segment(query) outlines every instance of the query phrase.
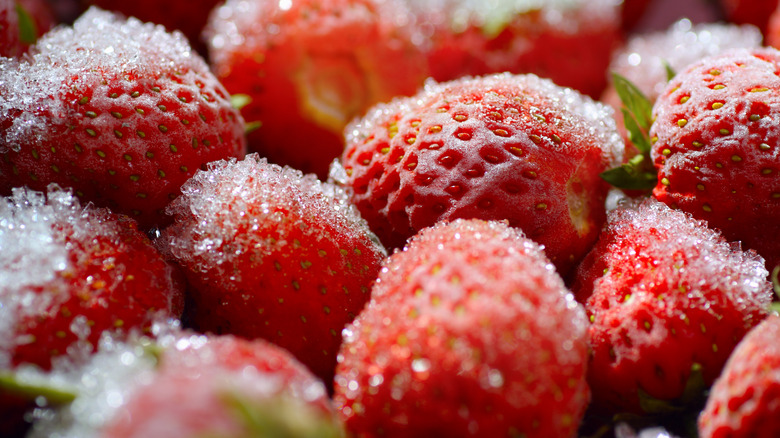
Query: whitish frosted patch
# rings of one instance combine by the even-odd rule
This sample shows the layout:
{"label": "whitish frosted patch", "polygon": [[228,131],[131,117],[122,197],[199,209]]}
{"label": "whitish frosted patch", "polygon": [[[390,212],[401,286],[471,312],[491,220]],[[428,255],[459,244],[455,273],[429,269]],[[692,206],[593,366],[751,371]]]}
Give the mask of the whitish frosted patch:
{"label": "whitish frosted patch", "polygon": [[[208,171],[199,171],[182,188],[182,195],[168,207],[167,213],[183,221],[168,228],[157,242],[162,250],[193,269],[205,271],[221,265],[231,266],[249,250],[259,259],[278,250],[282,246],[295,244],[285,240],[285,234],[264,234],[251,232],[260,229],[274,229],[269,224],[279,224],[279,229],[285,229],[282,225],[292,217],[309,219],[298,224],[308,236],[333,240],[338,245],[346,235],[357,241],[369,238],[375,242],[376,254],[385,252],[348,199],[343,189],[332,184],[319,181],[313,174],[303,175],[300,171],[268,163],[254,153],[241,160],[219,161],[210,164]],[[324,227],[309,227],[308,222],[323,223]]]}
{"label": "whitish frosted patch", "polygon": [[623,49],[615,54],[609,69],[627,78],[636,85],[649,97],[653,99],[662,92],[667,83],[667,64],[674,72],[682,72],[688,65],[705,57],[720,53],[728,49],[736,48],[761,47],[762,35],[758,29],[750,25],[720,24],[693,24],[687,18],[676,22],[665,31],[637,35],[631,38]]}
{"label": "whitish frosted patch", "polygon": [[404,0],[413,11],[436,24],[447,23],[456,32],[464,31],[467,27],[476,25],[489,33],[495,33],[511,21],[516,20],[535,27],[545,27],[572,34],[601,25],[613,25],[619,21],[619,10],[620,0]]}
{"label": "whitish frosted patch", "polygon": [[208,69],[203,59],[192,53],[186,38],[178,32],[168,33],[163,26],[142,22],[134,18],[125,19],[94,7],[85,12],[71,27],[61,26],[47,33],[31,48],[30,55],[19,61],[0,58],[0,117],[14,119],[12,125],[0,135],[0,152],[10,149],[18,150],[23,140],[49,138],[67,128],[59,119],[68,114],[68,107],[77,103],[62,101],[65,93],[89,80],[89,72],[111,72],[121,76],[130,73],[141,76],[155,76],[173,69],[204,71]]}
{"label": "whitish frosted patch", "polygon": [[[690,307],[708,308],[710,298],[701,290],[719,290],[725,299],[741,311],[745,309],[766,309],[773,298],[767,280],[769,275],[762,257],[752,251],[742,251],[738,243],[727,242],[720,234],[706,226],[706,222],[697,220],[682,211],[672,209],[660,202],[650,199],[638,204],[627,202],[608,216],[609,233],[617,236],[615,246],[620,252],[625,246],[642,249],[642,260],[651,260],[652,264],[668,271],[670,275],[660,278],[651,271],[647,275],[667,283],[668,290],[688,291],[687,295],[680,293],[678,298],[687,302]],[[639,293],[645,286],[640,282],[634,292]],[[627,239],[631,241],[621,245],[620,241]]]}

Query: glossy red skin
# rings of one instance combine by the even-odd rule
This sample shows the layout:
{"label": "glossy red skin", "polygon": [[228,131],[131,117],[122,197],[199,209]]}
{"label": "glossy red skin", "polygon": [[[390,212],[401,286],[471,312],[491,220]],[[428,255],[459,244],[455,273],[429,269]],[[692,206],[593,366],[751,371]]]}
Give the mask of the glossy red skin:
{"label": "glossy red skin", "polygon": [[[549,97],[527,85],[521,85],[509,76],[465,82],[444,83],[431,94],[419,93],[420,106],[414,103],[418,98],[408,99],[409,107],[392,107],[364,118],[368,127],[349,138],[341,159],[347,174],[346,184],[353,189],[352,199],[373,230],[388,248],[399,248],[416,232],[437,222],[465,218],[508,221],[510,225],[521,229],[532,239],[544,245],[546,254],[564,276],[580,260],[595,241],[605,217],[604,202],[608,186],[598,175],[609,167],[600,143],[591,136],[580,137],[584,123],[567,121],[570,114],[562,114],[548,101]],[[567,197],[570,192],[584,199],[584,212],[575,213],[584,223],[580,228],[572,221]],[[547,120],[541,123],[532,113]]]}
{"label": "glossy red skin", "polygon": [[15,0],[0,0],[0,56],[11,57],[18,56],[22,50],[22,46],[19,40],[19,31],[18,16],[15,9]]}
{"label": "glossy red skin", "polygon": [[58,273],[59,279],[32,287],[28,290],[37,294],[58,296],[54,305],[29,316],[18,318],[11,335],[15,337],[33,336],[36,341],[15,346],[11,353],[12,365],[31,363],[49,370],[53,358],[65,354],[68,347],[80,338],[70,329],[75,318],[85,318],[91,330],[86,340],[95,347],[103,331],[148,329],[155,317],[179,317],[183,309],[183,299],[181,279],[131,219],[98,210],[90,213],[90,221],[105,223],[113,231],[90,236],[74,237],[70,223],[55,223],[57,239],[68,246],[69,268]]}
{"label": "glossy red skin", "polygon": [[[676,75],[656,102],[653,111],[655,121],[650,131],[651,139],[656,139],[652,148],[652,156],[657,169],[659,182],[652,194],[662,202],[685,211],[719,229],[728,240],[741,241],[744,247],[754,249],[765,258],[769,271],[780,262],[780,241],[767,237],[780,234],[780,222],[773,219],[780,216],[780,190],[776,182],[780,166],[780,134],[774,121],[780,114],[780,80],[775,73],[780,66],[780,52],[771,48],[726,53],[703,60]],[[723,106],[713,110],[713,104]]]}
{"label": "glossy red skin", "polygon": [[778,0],[719,0],[727,21],[739,24],[751,24],[757,26],[764,34],[767,31],[769,18],[778,5]]}
{"label": "glossy red skin", "polygon": [[[349,333],[341,350],[334,398],[351,436],[362,437],[498,436],[573,437],[590,396],[584,379],[587,356],[584,315],[578,307],[561,306],[565,296],[562,280],[545,266],[546,261],[537,247],[515,230],[508,232],[505,224],[491,225],[479,220],[463,220],[421,231],[404,250],[391,256],[374,287],[372,301],[347,329]],[[501,381],[485,382],[498,371]],[[561,344],[569,342],[569,349],[562,354]]]}
{"label": "glossy red skin", "polygon": [[[670,232],[667,224],[656,224],[648,217],[646,231],[623,221],[624,212],[612,212],[608,224],[597,243],[578,268],[571,287],[580,302],[584,303],[591,322],[589,333],[592,355],[587,379],[593,390],[593,411],[608,415],[624,412],[644,414],[640,391],[655,399],[671,403],[679,403],[694,364],[700,365],[705,384],[709,386],[719,374],[730,353],[741,338],[767,315],[766,305],[771,301],[771,290],[766,278],[748,278],[735,272],[741,267],[728,265],[725,260],[713,259],[711,263],[723,264],[722,275],[731,279],[732,286],[717,285],[717,280],[697,272],[688,257],[695,257],[696,249],[681,246],[675,251],[678,268],[658,260],[657,249],[651,249],[663,241],[673,242],[681,238],[678,230]],[[758,299],[751,296],[737,284],[748,280],[764,282]],[[688,289],[681,290],[677,285],[681,284]],[[717,257],[709,252],[708,257]]]}
{"label": "glossy red skin", "polygon": [[[412,43],[406,27],[397,25],[392,18],[402,13],[400,2],[367,0],[296,0],[288,10],[281,9],[278,2],[257,1],[256,19],[246,24],[235,20],[236,32],[246,39],[240,46],[210,47],[213,71],[231,94],[246,94],[252,99],[241,111],[247,122],[260,122],[261,126],[248,134],[249,148],[272,162],[316,174],[322,179],[327,178],[330,163],[339,156],[344,147],[343,130],[350,120],[361,115],[376,103],[388,101],[397,96],[414,94],[429,75],[422,52]],[[341,118],[327,122],[319,119],[320,115],[306,106],[306,86],[333,92],[338,96],[331,104],[342,114]],[[212,30],[208,33],[212,40],[217,36],[230,40],[235,37]],[[270,27],[277,29],[276,33],[265,32]]]}
{"label": "glossy red skin", "polygon": [[699,436],[703,438],[753,437],[758,438],[771,438],[780,435],[780,403],[780,380],[777,375],[780,368],[780,351],[777,346],[777,340],[780,335],[780,318],[773,314],[747,334],[734,351],[724,368],[723,372],[713,386],[706,405],[699,417],[698,424]]}
{"label": "glossy red skin", "polygon": [[[246,148],[242,120],[238,112],[231,107],[227,93],[208,71],[198,71],[177,67],[159,67],[159,78],[143,76],[135,72],[93,70],[68,79],[79,88],[59,97],[66,104],[66,117],[44,114],[49,117],[51,140],[43,143],[29,142],[19,152],[11,150],[0,156],[0,192],[9,193],[12,187],[25,185],[36,190],[44,190],[49,183],[72,188],[82,201],[90,201],[135,218],[146,229],[168,225],[170,218],[162,212],[166,205],[180,193],[179,187],[206,163],[220,159],[243,156]],[[153,95],[156,105],[136,104],[136,96]],[[10,122],[0,117],[0,126]]]}

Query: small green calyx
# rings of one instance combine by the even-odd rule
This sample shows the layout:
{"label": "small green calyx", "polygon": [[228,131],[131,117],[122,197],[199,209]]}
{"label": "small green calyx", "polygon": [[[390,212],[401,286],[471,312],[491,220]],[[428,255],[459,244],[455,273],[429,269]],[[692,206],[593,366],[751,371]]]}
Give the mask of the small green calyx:
{"label": "small green calyx", "polygon": [[626,130],[630,141],[640,153],[618,167],[602,172],[601,177],[612,185],[621,189],[642,190],[652,189],[657,183],[657,172],[652,163],[650,153],[652,146],[648,134],[653,121],[652,116],[652,103],[638,88],[622,75],[612,73],[613,83],[623,105],[621,109]]}
{"label": "small green calyx", "polygon": [[685,412],[701,403],[706,397],[707,384],[704,379],[702,371],[702,367],[699,363],[694,363],[691,368],[686,384],[680,397],[673,400],[664,400],[658,399],[646,393],[640,388],[638,390],[640,406],[645,413],[650,414],[669,414]]}
{"label": "small green calyx", "polygon": [[36,42],[38,34],[38,29],[36,23],[30,15],[19,2],[16,2],[15,8],[18,18],[20,40],[24,43],[30,45]]}
{"label": "small green calyx", "polygon": [[48,405],[61,405],[70,403],[75,400],[78,395],[75,390],[48,384],[44,380],[37,382],[25,381],[12,371],[4,371],[0,373],[0,395],[4,392],[27,400],[34,401],[41,397],[43,397]]}

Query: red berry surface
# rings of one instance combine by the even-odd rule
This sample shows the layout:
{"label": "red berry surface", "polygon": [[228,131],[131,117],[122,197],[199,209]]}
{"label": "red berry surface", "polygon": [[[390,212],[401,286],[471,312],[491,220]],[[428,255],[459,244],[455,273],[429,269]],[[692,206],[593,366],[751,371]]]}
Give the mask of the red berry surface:
{"label": "red berry surface", "polygon": [[222,161],[213,164],[208,171],[198,173],[184,187],[184,194],[172,204],[170,210],[176,222],[164,231],[158,242],[160,247],[183,267],[190,282],[193,302],[192,323],[202,330],[265,338],[288,349],[328,383],[332,379],[343,326],[357,315],[368,300],[371,285],[385,256],[384,250],[340,190],[331,184],[322,183],[313,175],[303,176],[299,171],[270,164],[253,153],[242,161]]}
{"label": "red berry surface", "polygon": [[231,106],[226,92],[200,57],[193,53],[184,38],[166,32],[163,28],[130,19],[126,21],[104,11],[90,9],[71,27],[60,27],[49,33],[32,48],[32,57],[18,61],[2,60],[0,66],[0,91],[4,97],[0,104],[0,191],[9,192],[11,187],[25,185],[38,190],[53,182],[73,189],[80,198],[134,217],[145,228],[165,225],[169,220],[161,211],[179,192],[179,187],[200,167],[213,160],[243,155],[245,148],[242,117]]}
{"label": "red berry surface", "polygon": [[780,214],[780,135],[775,121],[780,115],[780,79],[776,73],[780,67],[780,51],[770,48],[758,49],[737,49],[703,59],[676,75],[656,102],[653,111],[655,121],[651,128],[652,156],[658,171],[658,184],[652,193],[656,198],[669,205],[687,212],[720,230],[728,240],[741,241],[745,247],[754,249],[765,258],[770,269],[780,262],[780,241],[769,237],[780,233],[780,221],[775,220]]}
{"label": "red berry surface", "polygon": [[420,231],[403,250],[389,257],[372,292],[372,301],[346,330],[335,381],[335,401],[350,434],[357,437],[384,436],[390,437],[479,436],[573,437],[590,397],[585,378],[587,359],[586,316],[537,245],[504,223],[475,220],[459,220]]}
{"label": "red berry surface", "polygon": [[395,96],[414,94],[428,75],[422,53],[412,40],[411,16],[399,1],[359,0],[299,0],[293,1],[229,0],[212,15],[209,33],[210,53],[214,71],[230,93],[247,95],[251,100],[242,110],[245,119],[257,128],[248,135],[250,150],[258,152],[272,162],[293,167],[326,178],[330,162],[341,154],[343,147],[342,130],[351,119],[364,113],[371,105],[389,100]]}
{"label": "red berry surface", "polygon": [[751,24],[756,26],[764,33],[767,29],[769,18],[774,10],[778,7],[778,0],[718,0],[723,11],[726,20],[740,24]]}
{"label": "red berry surface", "polygon": [[488,3],[468,0],[405,0],[412,10],[421,28],[431,76],[438,81],[448,81],[467,75],[481,75],[504,72],[521,73],[533,73],[550,79],[558,85],[572,87],[596,99],[605,87],[611,51],[621,42],[621,20],[620,3],[613,0],[592,0],[504,1]]}
{"label": "red berry surface", "polygon": [[653,399],[675,404],[682,398],[694,366],[699,367],[705,384],[709,385],[719,374],[731,351],[747,331],[766,316],[772,293],[762,258],[751,251],[744,252],[698,221],[655,200],[648,199],[634,204],[625,204],[610,213],[608,223],[598,242],[579,267],[572,288],[578,299],[585,304],[591,323],[589,332],[592,355],[588,375],[594,398],[594,408],[608,413],[629,412],[642,413],[649,409],[642,402]]}
{"label": "red berry surface", "polygon": [[772,314],[747,334],[736,348],[726,364],[722,373],[713,386],[706,405],[699,418],[699,436],[703,438],[749,437],[768,438],[780,435],[780,348],[777,341],[780,336],[780,317]]}
{"label": "red berry surface", "polygon": [[595,241],[605,217],[604,201],[609,187],[598,175],[621,159],[623,146],[610,114],[603,106],[576,92],[532,75],[501,74],[444,83],[430,82],[418,95],[377,106],[347,129],[347,144],[341,160],[346,174],[335,176],[351,188],[353,200],[374,231],[387,247],[402,247],[406,239],[421,229],[439,221],[460,218],[478,218],[488,220],[507,220],[511,226],[519,227],[531,238],[544,245],[547,255],[564,274],[578,261]]}
{"label": "red berry surface", "polygon": [[27,362],[48,369],[54,358],[76,350],[91,350],[105,331],[148,329],[154,319],[180,316],[183,307],[181,285],[177,276],[133,220],[90,205],[82,207],[71,193],[53,187],[46,194],[17,188],[13,195],[0,201],[0,253],[0,367],[7,369]]}

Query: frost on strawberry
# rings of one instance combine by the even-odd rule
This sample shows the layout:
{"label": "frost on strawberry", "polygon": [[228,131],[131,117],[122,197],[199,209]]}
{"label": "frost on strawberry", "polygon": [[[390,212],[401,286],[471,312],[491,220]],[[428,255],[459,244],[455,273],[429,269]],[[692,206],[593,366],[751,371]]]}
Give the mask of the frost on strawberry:
{"label": "frost on strawberry", "polygon": [[780,432],[780,406],[778,402],[780,395],[780,349],[777,341],[780,336],[780,317],[772,314],[748,333],[737,346],[712,388],[706,405],[699,418],[698,426],[699,436],[705,438],[745,436],[767,438],[778,436]]}
{"label": "frost on strawberry", "polygon": [[162,437],[183,438],[206,436],[232,437],[267,436],[314,437],[328,438],[341,436],[325,386],[286,351],[264,341],[249,341],[229,336],[206,336],[180,330],[175,326],[156,326],[156,342],[142,336],[122,343],[105,338],[99,351],[86,363],[76,366],[70,364],[55,369],[47,378],[52,388],[67,382],[76,396],[71,402],[58,407],[41,408],[32,414],[35,420],[29,437],[94,438]]}
{"label": "frost on strawberry", "polygon": [[350,434],[359,437],[382,436],[394,437],[479,436],[573,437],[590,398],[585,378],[587,359],[587,322],[582,308],[567,290],[537,244],[504,223],[475,220],[458,220],[422,230],[405,248],[389,257],[374,287],[371,302],[346,330],[335,381],[335,401]]}
{"label": "frost on strawberry", "polygon": [[655,121],[650,131],[653,140],[652,157],[658,172],[658,182],[652,194],[664,203],[687,212],[722,232],[727,239],[742,242],[743,246],[754,249],[765,258],[769,269],[780,263],[780,240],[774,238],[780,231],[780,132],[776,124],[780,114],[780,79],[776,74],[780,65],[780,51],[770,48],[734,49],[733,50],[703,59],[676,75],[656,102],[653,111]]}
{"label": "frost on strawberry", "polygon": [[[746,333],[766,316],[772,293],[763,259],[752,251],[742,251],[737,244],[727,243],[720,234],[682,212],[676,211],[653,199],[640,202],[626,203],[610,213],[607,225],[598,242],[578,269],[572,288],[578,299],[585,304],[591,323],[589,331],[592,354],[588,380],[592,388],[595,410],[606,413],[627,412],[648,413],[689,408],[701,391],[716,378],[733,348]],[[703,379],[696,394],[692,385],[699,376]]]}
{"label": "frost on strawberry", "polygon": [[137,219],[144,228],[165,225],[169,219],[161,212],[179,193],[179,188],[196,170],[210,161],[243,155],[245,148],[243,119],[231,105],[226,92],[200,57],[193,52],[180,33],[169,34],[161,27],[131,19],[126,20],[94,8],[89,10],[70,27],[60,27],[46,34],[31,50],[31,56],[17,61],[3,59],[0,63],[0,191],[9,194],[11,187],[25,185],[41,191],[51,182],[71,188],[80,199],[112,208]]}
{"label": "frost on strawberry", "polygon": [[476,0],[405,0],[414,13],[417,25],[421,27],[422,48],[426,55],[431,76],[438,81],[453,80],[462,77],[504,72],[531,73],[550,79],[557,84],[574,88],[596,99],[606,85],[606,72],[612,50],[616,48],[621,39],[621,0],[509,0],[488,2]]}
{"label": "frost on strawberry", "polygon": [[194,308],[191,317],[194,324],[202,330],[231,333],[251,338],[262,337],[287,348],[326,381],[331,380],[341,339],[341,330],[362,308],[369,298],[369,292],[386,252],[349,202],[342,190],[328,183],[322,183],[312,174],[304,176],[297,170],[267,163],[254,153],[242,161],[222,161],[213,163],[207,171],[197,173],[183,188],[184,194],[169,207],[176,222],[164,231],[158,242],[163,251],[184,267],[191,286]]}
{"label": "frost on strawberry", "polygon": [[13,196],[0,200],[0,334],[0,368],[9,368],[26,362],[49,369],[53,359],[66,353],[91,352],[103,331],[119,331],[126,333],[132,329],[148,329],[156,318],[179,317],[182,309],[181,285],[173,271],[143,233],[138,230],[135,221],[92,206],[82,207],[71,193],[52,187],[46,194],[25,189],[15,189]]}
{"label": "frost on strawberry", "polygon": [[352,122],[346,132],[347,144],[340,164],[344,169],[334,168],[334,178],[350,187],[353,200],[374,231],[387,247],[401,247],[407,239],[418,231],[439,221],[466,218],[505,220],[545,246],[546,253],[563,275],[581,258],[596,239],[605,217],[604,201],[609,187],[598,175],[621,161],[623,146],[610,113],[605,107],[580,94],[533,75],[500,74],[441,83],[429,82],[418,95],[375,106],[364,118]]}
{"label": "frost on strawberry", "polygon": [[343,148],[342,130],[350,120],[363,114],[371,105],[389,100],[398,95],[414,94],[428,75],[424,57],[414,38],[419,32],[409,12],[399,0],[297,0],[293,1],[231,0],[213,12],[207,32],[214,72],[231,94],[243,94],[251,98],[241,112],[254,130],[248,134],[250,150],[259,153],[273,163],[290,166],[325,179],[330,162],[339,156]]}

